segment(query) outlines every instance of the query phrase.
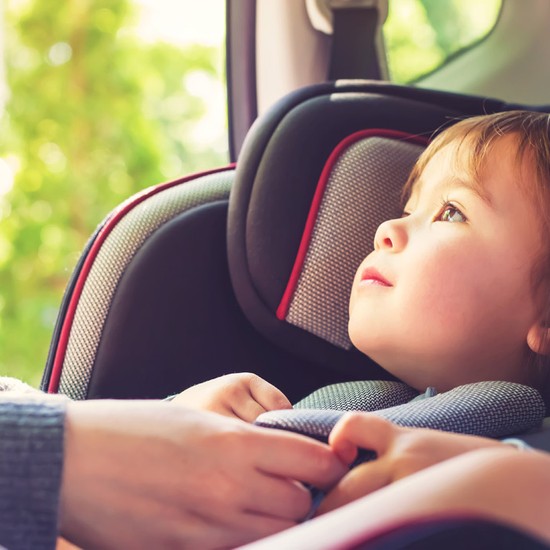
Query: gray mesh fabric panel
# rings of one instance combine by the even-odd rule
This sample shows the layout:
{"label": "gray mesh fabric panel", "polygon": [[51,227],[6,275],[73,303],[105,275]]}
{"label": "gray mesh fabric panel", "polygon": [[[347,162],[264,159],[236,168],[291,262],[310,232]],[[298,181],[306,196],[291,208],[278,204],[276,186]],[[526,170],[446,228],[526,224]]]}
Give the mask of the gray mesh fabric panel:
{"label": "gray mesh fabric panel", "polygon": [[373,247],[374,234],[381,223],[400,214],[400,193],[409,173],[424,146],[394,139],[375,137],[369,137],[354,143],[343,152],[337,160],[329,177],[301,274],[286,319],[290,323],[316,335],[344,349],[351,348],[347,330],[348,314],[348,299],[356,269]]}
{"label": "gray mesh fabric panel", "polygon": [[[464,385],[426,399],[416,400],[373,412],[377,415],[403,426],[430,428],[452,432],[491,437],[502,437],[523,432],[541,425],[545,414],[545,405],[538,391],[530,387],[515,383],[496,381],[488,381]],[[337,421],[344,415],[346,410],[353,410],[342,403],[346,384],[342,384],[337,393],[333,396],[329,390],[325,396],[327,400],[324,405],[327,410],[311,409],[299,409],[272,411],[260,415],[255,423],[261,426],[288,430],[310,436],[317,439],[326,440]],[[334,398],[342,408],[340,411],[334,410]],[[353,400],[353,390],[349,398]]]}
{"label": "gray mesh fabric panel", "polygon": [[85,398],[104,324],[115,292],[120,279],[135,254],[143,244],[156,230],[179,214],[196,206],[228,198],[235,171],[230,170],[207,175],[161,191],[138,204],[123,217],[108,235],[97,255],[85,283],[72,324],[60,380],[59,392],[67,395],[74,399],[81,399]]}
{"label": "gray mesh fabric panel", "polygon": [[495,437],[500,437],[525,431],[541,424],[545,414],[545,405],[538,391],[525,385],[499,381],[488,381],[464,385],[426,399],[415,401],[380,411],[377,414],[397,424],[413,427],[436,428],[445,431]]}
{"label": "gray mesh fabric panel", "polygon": [[294,409],[330,409],[344,411],[374,411],[405,403],[417,396],[418,392],[413,388],[401,382],[391,381],[367,380],[369,381],[357,381],[335,384],[323,387],[315,391],[294,405]]}

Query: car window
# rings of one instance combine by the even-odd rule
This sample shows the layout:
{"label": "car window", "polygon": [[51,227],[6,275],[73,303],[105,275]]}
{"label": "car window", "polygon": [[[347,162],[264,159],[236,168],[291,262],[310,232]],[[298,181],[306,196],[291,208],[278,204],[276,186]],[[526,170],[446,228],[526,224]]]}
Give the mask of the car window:
{"label": "car window", "polygon": [[495,25],[500,12],[502,0],[389,0],[389,13],[383,29],[390,79],[399,83],[410,83],[442,66],[455,55],[486,37]]}
{"label": "car window", "polygon": [[80,251],[98,223],[123,200],[142,188],[192,172],[228,163],[224,66],[225,0],[95,0],[91,2],[58,2],[53,10],[51,0],[4,0],[1,30],[4,65],[0,73],[2,104],[0,155],[0,373],[18,376],[36,385],[42,370],[62,294]]}

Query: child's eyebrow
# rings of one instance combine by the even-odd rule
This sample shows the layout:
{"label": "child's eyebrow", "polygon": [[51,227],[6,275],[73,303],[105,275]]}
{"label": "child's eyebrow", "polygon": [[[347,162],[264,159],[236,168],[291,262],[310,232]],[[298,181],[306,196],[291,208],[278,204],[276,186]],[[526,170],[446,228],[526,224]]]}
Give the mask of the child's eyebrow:
{"label": "child's eyebrow", "polygon": [[477,182],[470,179],[464,179],[456,177],[452,177],[445,183],[451,188],[463,188],[471,192],[479,198],[489,206],[493,205],[492,204],[492,198],[485,188]]}
{"label": "child's eyebrow", "polygon": [[[469,178],[462,178],[453,175],[439,181],[436,188],[428,192],[440,195],[441,193],[446,194],[450,191],[458,189],[464,189],[479,198],[485,204],[489,207],[492,207],[492,198],[485,188],[477,182]],[[413,185],[409,196],[404,206],[408,205],[415,194],[418,199],[418,198],[422,192],[425,184],[424,180],[420,176]],[[403,207],[403,211],[406,215],[407,210]]]}

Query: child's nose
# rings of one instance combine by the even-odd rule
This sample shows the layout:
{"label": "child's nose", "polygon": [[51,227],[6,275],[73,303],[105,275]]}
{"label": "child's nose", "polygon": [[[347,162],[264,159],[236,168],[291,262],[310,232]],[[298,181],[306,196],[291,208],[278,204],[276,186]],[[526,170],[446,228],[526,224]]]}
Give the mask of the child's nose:
{"label": "child's nose", "polygon": [[394,251],[399,251],[407,244],[407,234],[403,217],[399,219],[394,219],[383,222],[378,228],[375,234],[374,243],[374,250],[385,249],[390,249]]}

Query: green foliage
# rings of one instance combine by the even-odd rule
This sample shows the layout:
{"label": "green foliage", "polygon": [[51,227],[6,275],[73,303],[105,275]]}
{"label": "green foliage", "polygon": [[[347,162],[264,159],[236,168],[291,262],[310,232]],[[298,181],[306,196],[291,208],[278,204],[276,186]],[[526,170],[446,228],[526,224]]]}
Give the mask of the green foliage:
{"label": "green foliage", "polygon": [[448,58],[486,36],[494,26],[501,8],[502,0],[389,0],[389,13],[384,29],[384,34],[391,80],[401,83],[409,83],[434,70],[443,64]]}
{"label": "green foliage", "polygon": [[[8,162],[0,164],[0,373],[17,376],[35,385],[40,378],[62,293],[82,246],[96,226],[115,205],[144,187],[196,170],[227,163],[227,154],[221,142],[209,147],[197,142],[207,103],[193,87],[193,82],[211,81],[220,88],[219,49],[196,45],[183,48],[160,42],[145,44],[133,30],[137,14],[131,0],[74,0],[52,4],[50,0],[6,1],[5,20],[6,71],[10,95],[1,124],[0,156]],[[17,170],[13,187],[6,193],[10,185],[8,165]]]}

